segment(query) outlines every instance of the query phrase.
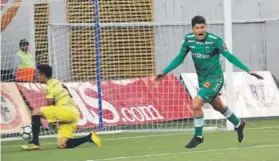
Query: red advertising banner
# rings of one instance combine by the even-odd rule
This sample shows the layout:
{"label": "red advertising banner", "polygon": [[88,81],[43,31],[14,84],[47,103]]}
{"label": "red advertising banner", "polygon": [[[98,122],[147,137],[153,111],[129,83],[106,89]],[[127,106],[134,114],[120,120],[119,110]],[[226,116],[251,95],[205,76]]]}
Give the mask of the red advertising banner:
{"label": "red advertising banner", "polygon": [[12,133],[18,133],[20,130],[22,126],[29,125],[31,124],[30,117],[30,113],[29,113],[24,101],[21,96],[17,88],[15,83],[1,83],[1,134]]}
{"label": "red advertising banner", "polygon": [[[159,84],[155,85],[152,77],[114,81],[103,81],[102,84],[102,100],[101,100],[103,112],[103,122],[105,126],[141,124],[170,121],[186,118],[192,118],[193,114],[190,108],[190,97],[185,91],[184,87],[180,84],[179,80],[173,75],[168,75]],[[65,83],[73,97],[81,113],[81,117],[78,123],[79,127],[93,127],[99,124],[98,106],[97,87],[96,82],[81,82],[79,83]],[[22,93],[28,101],[32,108],[38,108],[45,105],[44,94],[43,95],[44,86],[36,84],[20,83],[18,86]]]}
{"label": "red advertising banner", "polygon": [[[45,85],[38,83],[17,83],[18,88],[28,104],[30,108],[35,109],[39,108],[43,106],[46,106],[47,104],[45,97]],[[48,125],[47,121],[45,119],[41,119],[41,122],[44,127],[47,127]]]}

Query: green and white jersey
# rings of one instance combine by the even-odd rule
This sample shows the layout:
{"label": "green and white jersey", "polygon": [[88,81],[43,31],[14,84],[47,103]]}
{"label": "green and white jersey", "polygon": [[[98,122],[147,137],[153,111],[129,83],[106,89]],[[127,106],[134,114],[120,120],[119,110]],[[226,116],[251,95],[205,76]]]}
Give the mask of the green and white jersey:
{"label": "green and white jersey", "polygon": [[166,74],[177,67],[178,65],[182,63],[186,56],[189,51],[191,51],[192,57],[198,77],[199,81],[203,81],[209,78],[219,78],[223,79],[223,72],[220,61],[220,53],[224,56],[232,63],[243,70],[248,72],[249,70],[247,67],[228,51],[226,46],[223,40],[219,37],[211,33],[207,32],[203,41],[197,39],[194,33],[190,33],[186,35],[180,49],[178,56],[172,61],[168,67],[163,70],[163,74]]}

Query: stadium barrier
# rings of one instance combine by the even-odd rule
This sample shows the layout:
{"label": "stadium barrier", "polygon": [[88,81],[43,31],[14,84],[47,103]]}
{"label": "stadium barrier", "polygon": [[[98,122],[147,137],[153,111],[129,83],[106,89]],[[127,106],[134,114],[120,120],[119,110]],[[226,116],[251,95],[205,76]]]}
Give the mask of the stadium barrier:
{"label": "stadium barrier", "polygon": [[[190,107],[190,98],[177,78],[172,74],[167,76],[164,80],[157,85],[153,84],[153,77],[148,77],[136,79],[118,80],[113,81],[111,80],[102,82],[102,93],[103,115],[103,120],[104,126],[118,126],[123,125],[146,124],[160,122],[164,122],[189,118],[193,118],[193,113]],[[4,88],[0,89],[3,94],[5,89],[10,89],[10,93],[9,97],[5,97],[5,100],[12,98],[13,102],[17,102],[17,109],[25,109],[26,111],[13,110],[8,114],[12,116],[24,117],[25,121],[17,124],[18,126],[14,126],[15,124],[11,124],[10,128],[17,132],[19,127],[30,123],[30,115],[27,115],[26,105],[23,100],[24,97],[32,110],[46,105],[46,101],[44,93],[45,89],[45,85],[37,83],[17,83],[17,89],[15,83],[0,83]],[[90,81],[91,82],[65,83],[80,111],[81,116],[78,124],[78,128],[97,128],[99,121],[97,90],[96,82]],[[48,128],[48,123],[43,118],[41,121],[43,127]],[[11,103],[7,104],[7,109],[12,109],[12,104]],[[1,130],[5,127],[1,125]],[[167,93],[163,91],[168,91]]]}

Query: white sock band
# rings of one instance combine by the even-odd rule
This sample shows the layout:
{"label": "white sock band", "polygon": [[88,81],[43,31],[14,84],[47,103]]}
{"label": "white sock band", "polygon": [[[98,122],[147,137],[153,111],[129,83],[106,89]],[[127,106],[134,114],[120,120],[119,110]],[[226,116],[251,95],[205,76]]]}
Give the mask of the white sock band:
{"label": "white sock band", "polygon": [[234,113],[229,109],[231,108],[227,108],[226,112],[223,114],[226,118],[228,118]]}
{"label": "white sock band", "polygon": [[204,119],[202,118],[194,118],[194,123],[195,127],[200,127],[204,126]]}

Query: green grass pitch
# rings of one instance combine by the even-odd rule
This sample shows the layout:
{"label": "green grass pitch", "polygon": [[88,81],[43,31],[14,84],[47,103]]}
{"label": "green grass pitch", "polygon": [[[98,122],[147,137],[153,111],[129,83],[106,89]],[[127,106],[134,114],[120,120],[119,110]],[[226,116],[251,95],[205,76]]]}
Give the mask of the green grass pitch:
{"label": "green grass pitch", "polygon": [[225,131],[205,132],[205,142],[194,149],[185,149],[184,146],[192,137],[192,132],[184,133],[181,132],[177,133],[125,133],[99,136],[104,140],[104,147],[98,148],[92,144],[87,143],[74,149],[66,149],[60,150],[56,149],[55,139],[41,139],[41,150],[35,151],[22,151],[19,146],[27,142],[23,141],[2,142],[1,151],[2,151],[1,160],[4,161],[98,161],[96,160],[105,161],[279,161],[279,121],[278,117],[273,119],[265,120],[264,119],[253,121],[248,119],[245,131],[245,137],[243,143],[239,144],[237,141],[236,132],[232,131]]}

